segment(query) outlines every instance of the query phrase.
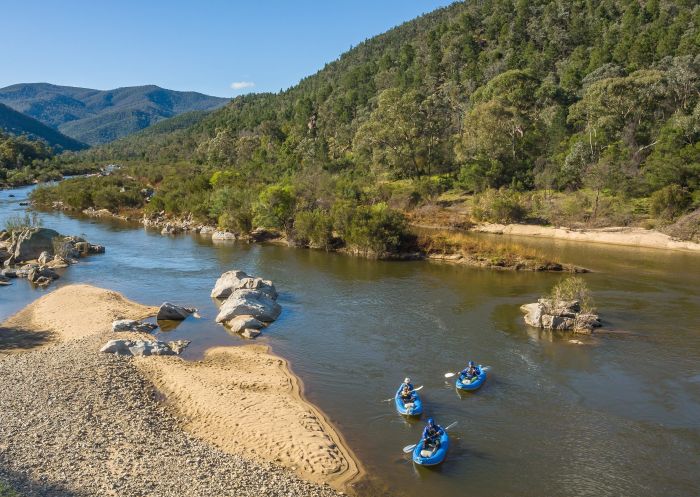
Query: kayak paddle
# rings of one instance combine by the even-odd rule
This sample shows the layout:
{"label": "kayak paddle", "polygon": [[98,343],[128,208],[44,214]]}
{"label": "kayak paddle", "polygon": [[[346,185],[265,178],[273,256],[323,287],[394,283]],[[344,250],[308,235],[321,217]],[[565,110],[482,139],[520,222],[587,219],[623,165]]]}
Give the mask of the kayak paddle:
{"label": "kayak paddle", "polygon": [[[418,443],[410,445],[407,446],[403,448],[403,452],[406,453],[413,451],[418,444],[424,441],[424,439],[421,439]],[[445,428],[443,429],[446,431],[458,424],[457,420],[449,425]]]}
{"label": "kayak paddle", "polygon": [[[393,398],[385,399],[384,398],[383,402],[388,402],[394,400],[395,397],[391,397]],[[412,391],[417,391],[421,390],[424,386],[420,386],[416,388]]]}

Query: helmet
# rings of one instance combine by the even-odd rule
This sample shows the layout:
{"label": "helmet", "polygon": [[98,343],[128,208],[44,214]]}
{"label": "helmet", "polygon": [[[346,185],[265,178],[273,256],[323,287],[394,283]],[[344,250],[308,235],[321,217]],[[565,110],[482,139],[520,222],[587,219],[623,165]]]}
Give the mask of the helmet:
{"label": "helmet", "polygon": [[431,426],[435,424],[434,421],[434,420],[432,417],[428,419],[428,425],[430,425]]}
{"label": "helmet", "polygon": [[406,384],[409,384],[411,381],[412,380],[408,377],[407,376],[404,380],[405,385]]}
{"label": "helmet", "polygon": [[469,361],[468,365],[471,367],[476,365],[475,364],[474,361]]}

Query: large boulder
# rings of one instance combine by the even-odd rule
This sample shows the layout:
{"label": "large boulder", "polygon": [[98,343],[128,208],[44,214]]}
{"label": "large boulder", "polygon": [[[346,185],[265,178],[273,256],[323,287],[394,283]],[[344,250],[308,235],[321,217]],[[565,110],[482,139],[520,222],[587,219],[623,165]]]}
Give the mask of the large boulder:
{"label": "large boulder", "polygon": [[277,293],[274,285],[271,281],[260,278],[250,276],[242,270],[232,270],[224,273],[218,278],[214,287],[211,293],[211,298],[226,299],[234,292],[241,289],[247,289],[256,290],[265,294],[272,299],[277,299]]}
{"label": "large boulder", "polygon": [[54,254],[54,239],[60,237],[60,234],[54,230],[46,228],[27,228],[12,237],[14,238],[10,248],[11,255],[15,262],[19,262],[38,259],[44,251]]}
{"label": "large boulder", "polygon": [[185,307],[181,306],[168,302],[164,302],[159,309],[157,316],[157,320],[184,320],[190,315],[196,312],[198,310],[194,308]]}
{"label": "large boulder", "polygon": [[276,320],[281,312],[281,306],[265,293],[257,290],[241,289],[233,292],[227,300],[221,305],[220,311],[216,318],[216,322],[223,323],[228,322],[238,316],[251,316],[262,322],[270,322]]}

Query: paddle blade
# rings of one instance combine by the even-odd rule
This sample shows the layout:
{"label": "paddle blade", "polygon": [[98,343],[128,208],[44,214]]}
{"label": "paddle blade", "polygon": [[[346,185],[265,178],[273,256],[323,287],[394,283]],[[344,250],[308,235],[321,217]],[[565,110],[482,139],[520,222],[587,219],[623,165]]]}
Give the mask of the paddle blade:
{"label": "paddle blade", "polygon": [[424,388],[423,384],[422,386],[420,386],[414,389],[414,391],[418,391]]}
{"label": "paddle blade", "polygon": [[403,452],[406,453],[412,452],[415,448],[417,444],[414,444],[406,446],[403,448]]}
{"label": "paddle blade", "polygon": [[445,432],[446,431],[452,428],[459,423],[456,421],[452,423],[445,428]]}
{"label": "paddle blade", "polygon": [[445,378],[451,378],[455,376],[457,374],[455,373],[449,372],[444,375]]}

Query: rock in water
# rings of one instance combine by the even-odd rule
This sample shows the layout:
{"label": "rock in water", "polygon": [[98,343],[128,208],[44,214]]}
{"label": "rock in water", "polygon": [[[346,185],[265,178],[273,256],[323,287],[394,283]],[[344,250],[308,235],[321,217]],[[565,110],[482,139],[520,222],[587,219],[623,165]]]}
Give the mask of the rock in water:
{"label": "rock in water", "polygon": [[217,280],[211,294],[211,298],[226,299],[234,292],[241,289],[250,289],[259,291],[265,294],[272,299],[277,299],[277,293],[274,285],[271,281],[260,278],[250,276],[242,270],[234,270],[223,273]]}
{"label": "rock in water", "polygon": [[196,312],[198,309],[180,306],[173,304],[169,302],[164,302],[159,309],[157,316],[157,320],[184,320],[190,315]]}
{"label": "rock in water", "polygon": [[240,315],[242,316],[237,316],[226,323],[232,332],[237,333],[242,333],[245,329],[256,330],[261,330],[265,327],[264,323],[252,316],[248,315]]}
{"label": "rock in water", "polygon": [[262,331],[255,329],[244,329],[241,333],[241,334],[244,338],[253,339],[260,335]]}
{"label": "rock in water", "polygon": [[224,302],[216,319],[217,322],[227,322],[238,316],[251,316],[260,321],[269,322],[276,320],[281,312],[281,307],[271,298],[267,295],[257,290],[251,290],[244,289],[237,290]]}
{"label": "rock in water", "polygon": [[578,333],[591,333],[593,328],[602,326],[601,325],[598,315],[591,313],[582,313],[579,301],[557,301],[542,298],[537,303],[525,304],[520,307],[521,311],[525,313],[524,320],[528,325],[540,328],[556,330],[572,330]]}
{"label": "rock in water", "polygon": [[46,228],[28,228],[21,231],[15,239],[13,234],[13,241],[10,248],[11,253],[16,262],[19,262],[38,259],[41,255],[43,251],[52,254],[54,249],[53,240],[61,235],[54,230]]}
{"label": "rock in water", "polygon": [[117,320],[112,323],[112,331],[117,332],[142,332],[149,333],[158,328],[158,325],[150,323],[146,323],[136,320],[123,319],[121,320]]}

